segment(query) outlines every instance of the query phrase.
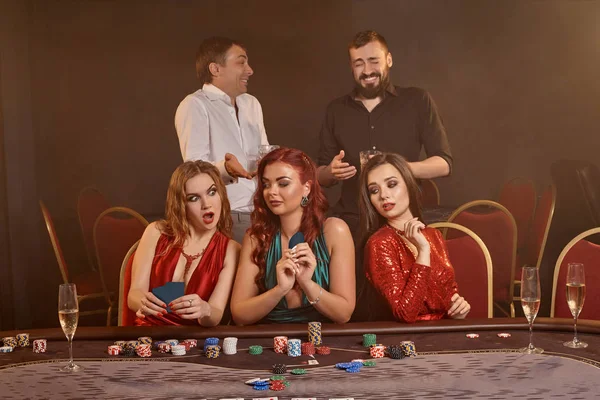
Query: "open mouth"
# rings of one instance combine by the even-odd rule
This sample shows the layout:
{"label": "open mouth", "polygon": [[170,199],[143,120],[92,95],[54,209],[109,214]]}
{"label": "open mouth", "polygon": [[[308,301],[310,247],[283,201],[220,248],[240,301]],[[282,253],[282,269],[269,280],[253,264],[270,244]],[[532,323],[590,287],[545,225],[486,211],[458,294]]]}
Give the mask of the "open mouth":
{"label": "open mouth", "polygon": [[382,207],[384,211],[389,211],[393,209],[395,205],[395,203],[384,203]]}
{"label": "open mouth", "polygon": [[209,212],[204,214],[203,213],[202,219],[205,224],[211,224],[214,220],[214,216],[215,216],[213,212]]}

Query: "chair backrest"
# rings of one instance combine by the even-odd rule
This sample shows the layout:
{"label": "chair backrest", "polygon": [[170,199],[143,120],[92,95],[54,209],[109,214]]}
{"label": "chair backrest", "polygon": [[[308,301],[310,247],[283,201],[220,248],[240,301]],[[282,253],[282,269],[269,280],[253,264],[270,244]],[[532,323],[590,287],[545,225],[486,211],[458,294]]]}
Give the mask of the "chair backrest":
{"label": "chair backrest", "polygon": [[[499,203],[488,200],[477,200],[463,205],[456,209],[449,218],[447,222],[454,222],[469,228],[482,239],[490,253],[493,265],[494,302],[505,303],[512,305],[513,297],[517,241],[517,228],[515,220],[507,209]],[[447,238],[452,238],[460,236],[453,232],[449,232]]]}
{"label": "chair backrest", "polygon": [[572,315],[567,305],[566,298],[566,281],[568,268],[568,264],[575,262],[584,264],[585,271],[586,295],[584,306],[579,316],[579,318],[600,320],[600,245],[594,243],[587,239],[594,235],[600,235],[600,226],[586,231],[577,236],[566,245],[560,254],[557,260],[554,273],[550,317],[555,317],[572,318]]}
{"label": "chair backrest", "polygon": [[61,248],[51,216],[48,210],[43,201],[40,200],[39,202],[42,213],[53,249],[59,268],[64,284],[69,282],[69,277],[67,265]]}
{"label": "chair backrest", "polygon": [[79,222],[81,229],[84,243],[90,265],[93,269],[97,270],[98,268],[94,251],[93,232],[94,224],[99,215],[110,207],[110,205],[103,194],[97,189],[93,187],[86,187],[80,191],[77,201],[77,210]]}
{"label": "chair backrest", "polygon": [[433,180],[427,179],[420,179],[421,197],[421,202],[423,207],[436,207],[440,205],[440,195],[439,188]]}
{"label": "chair backrest", "polygon": [[132,269],[135,253],[139,244],[139,240],[133,244],[125,256],[122,263],[120,273],[119,288],[118,311],[118,326],[132,326],[136,318],[136,313],[129,309],[127,302],[128,295],[131,285]]}
{"label": "chair backrest", "polygon": [[537,197],[535,186],[532,180],[525,178],[514,178],[504,184],[500,192],[498,202],[508,209],[516,221],[518,233],[517,240],[518,253],[524,250],[534,212],[536,207]]}
{"label": "chair backrest", "polygon": [[554,213],[556,201],[556,189],[554,185],[549,185],[544,191],[538,202],[527,240],[525,246],[526,250],[524,259],[522,258],[523,263],[531,266],[540,267]]}
{"label": "chair backrest", "polygon": [[455,277],[459,290],[459,294],[465,298],[472,307],[468,317],[479,318],[493,318],[493,273],[491,257],[487,248],[481,239],[471,230],[461,225],[447,222],[439,222],[428,225],[430,227],[440,229],[445,232],[449,229],[457,230],[467,235],[445,240],[450,260],[455,272]]}
{"label": "chair backrest", "polygon": [[118,293],[122,261],[133,244],[140,239],[148,223],[143,216],[131,209],[124,207],[113,207],[106,210],[99,215],[94,225],[94,229],[93,233],[96,257],[102,282],[103,288],[107,294],[114,293]]}

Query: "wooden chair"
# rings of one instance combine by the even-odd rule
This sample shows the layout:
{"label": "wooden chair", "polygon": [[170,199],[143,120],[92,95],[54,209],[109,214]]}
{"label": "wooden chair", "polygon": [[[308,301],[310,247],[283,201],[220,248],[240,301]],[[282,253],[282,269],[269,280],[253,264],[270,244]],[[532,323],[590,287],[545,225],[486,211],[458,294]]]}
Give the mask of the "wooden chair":
{"label": "wooden chair", "polygon": [[80,191],[77,201],[77,210],[79,222],[81,228],[83,239],[91,269],[97,272],[98,268],[95,256],[93,238],[93,229],[95,221],[101,213],[110,207],[110,205],[103,194],[97,189],[93,187],[86,187]]}
{"label": "wooden chair", "polygon": [[128,295],[131,285],[132,269],[134,257],[139,244],[138,240],[129,250],[125,256],[121,267],[119,284],[118,315],[118,326],[132,326],[136,318],[136,313],[129,309],[127,302]]}
{"label": "wooden chair", "polygon": [[79,315],[82,316],[102,314],[108,314],[109,303],[103,303],[104,307],[99,309],[85,310],[84,308],[89,302],[93,300],[97,303],[105,297],[99,274],[93,271],[75,276],[70,276],[66,261],[54,226],[52,218],[44,202],[40,200],[39,202],[42,213],[61,275],[63,283],[75,283],[77,288],[80,310]]}
{"label": "wooden chair", "polygon": [[592,242],[588,239],[594,235],[600,236],[600,226],[586,231],[578,235],[567,244],[560,254],[557,260],[554,272],[550,317],[567,318],[572,318],[572,315],[567,305],[566,298],[566,283],[568,264],[573,262],[582,263],[585,269],[586,295],[584,306],[579,317],[583,319],[589,319],[600,320],[600,245]]}
{"label": "wooden chair", "polygon": [[146,219],[134,210],[124,207],[113,207],[106,210],[99,215],[94,225],[93,233],[96,257],[102,283],[109,306],[107,325],[111,324],[113,308],[118,307],[118,293],[122,261],[132,245],[140,239],[148,223]]}
{"label": "wooden chair", "polygon": [[421,197],[421,201],[422,207],[427,208],[438,207],[440,204],[440,194],[439,189],[437,185],[433,180],[427,179],[420,179]]}
{"label": "wooden chair", "polygon": [[456,281],[459,288],[459,293],[471,304],[471,310],[468,317],[479,318],[493,318],[493,273],[491,257],[487,248],[481,239],[471,230],[461,225],[447,222],[439,222],[428,225],[430,227],[440,229],[446,239],[448,229],[455,229],[466,235],[445,240],[451,264],[454,268]]}
{"label": "wooden chair", "polygon": [[[503,206],[496,202],[488,200],[478,200],[464,204],[456,209],[449,218],[447,222],[453,222],[464,226],[470,229],[482,239],[489,251],[493,265],[494,306],[502,315],[514,317],[514,284],[517,242],[517,225],[511,213]],[[448,238],[456,237],[457,232],[449,232]]]}

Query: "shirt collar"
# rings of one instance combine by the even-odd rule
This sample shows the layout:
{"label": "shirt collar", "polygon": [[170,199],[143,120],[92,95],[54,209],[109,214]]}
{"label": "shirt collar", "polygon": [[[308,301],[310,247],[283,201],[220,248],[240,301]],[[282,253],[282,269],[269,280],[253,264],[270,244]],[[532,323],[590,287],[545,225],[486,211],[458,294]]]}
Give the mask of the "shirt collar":
{"label": "shirt collar", "polygon": [[231,98],[223,91],[217,87],[209,83],[205,83],[202,88],[203,92],[206,94],[209,99],[214,101],[219,100],[225,101],[227,104],[231,105]]}

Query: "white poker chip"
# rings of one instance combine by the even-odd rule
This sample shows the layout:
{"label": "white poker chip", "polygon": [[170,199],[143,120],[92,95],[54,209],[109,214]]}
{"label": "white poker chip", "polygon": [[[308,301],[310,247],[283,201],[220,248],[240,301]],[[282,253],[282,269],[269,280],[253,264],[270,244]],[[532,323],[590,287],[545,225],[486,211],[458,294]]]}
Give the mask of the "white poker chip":
{"label": "white poker chip", "polygon": [[4,346],[0,347],[0,353],[6,353],[11,352],[13,351],[13,347],[9,346]]}
{"label": "white poker chip", "polygon": [[468,333],[470,334],[466,334],[466,337],[470,339],[472,339],[479,338],[479,334],[475,333]]}

